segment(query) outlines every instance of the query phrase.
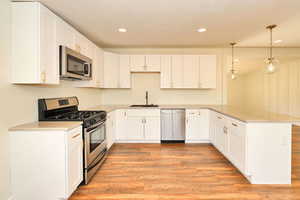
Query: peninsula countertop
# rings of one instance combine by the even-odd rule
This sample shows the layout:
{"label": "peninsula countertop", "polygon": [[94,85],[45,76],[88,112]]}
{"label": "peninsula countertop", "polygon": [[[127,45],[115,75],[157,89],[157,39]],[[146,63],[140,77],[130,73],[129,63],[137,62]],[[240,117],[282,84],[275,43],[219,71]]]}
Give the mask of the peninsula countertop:
{"label": "peninsula countertop", "polygon": [[274,113],[266,111],[258,110],[251,110],[225,105],[159,105],[159,107],[130,107],[130,105],[100,105],[85,109],[87,110],[103,110],[109,112],[120,109],[174,109],[178,108],[189,109],[208,109],[225,115],[247,123],[300,123],[300,118],[291,116],[289,115]]}
{"label": "peninsula countertop", "polygon": [[68,131],[73,129],[81,125],[83,123],[79,121],[62,121],[48,122],[44,121],[42,122],[36,122],[28,123],[16,126],[13,127],[8,130],[11,131]]}

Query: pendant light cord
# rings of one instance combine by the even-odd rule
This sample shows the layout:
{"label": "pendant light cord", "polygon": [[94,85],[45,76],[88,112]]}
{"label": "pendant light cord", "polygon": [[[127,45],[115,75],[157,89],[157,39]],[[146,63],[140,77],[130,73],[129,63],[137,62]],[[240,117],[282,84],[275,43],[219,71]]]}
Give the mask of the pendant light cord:
{"label": "pendant light cord", "polygon": [[233,42],[231,43],[230,44],[232,48],[232,61],[231,72],[234,73],[234,45],[237,44]]}
{"label": "pendant light cord", "polygon": [[273,41],[272,43],[273,39],[273,33],[272,35],[273,28],[270,28],[270,61],[272,62],[273,57],[272,59],[273,55]]}

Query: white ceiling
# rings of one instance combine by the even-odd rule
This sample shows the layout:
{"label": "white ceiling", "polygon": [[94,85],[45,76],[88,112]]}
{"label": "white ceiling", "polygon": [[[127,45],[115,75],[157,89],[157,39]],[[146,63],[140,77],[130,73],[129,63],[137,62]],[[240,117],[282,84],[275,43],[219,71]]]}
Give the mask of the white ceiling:
{"label": "white ceiling", "polygon": [[[278,46],[300,47],[300,0],[39,0],[62,17],[99,45],[106,47],[200,47],[207,47],[226,46],[233,41],[237,41],[240,46],[255,46],[259,47],[268,45],[268,33],[264,26],[271,24],[276,24],[279,26],[274,31],[274,39],[281,39],[284,41]],[[196,32],[196,28],[206,27],[208,31],[203,33]],[[129,29],[127,33],[120,33],[116,31],[120,27]]]}

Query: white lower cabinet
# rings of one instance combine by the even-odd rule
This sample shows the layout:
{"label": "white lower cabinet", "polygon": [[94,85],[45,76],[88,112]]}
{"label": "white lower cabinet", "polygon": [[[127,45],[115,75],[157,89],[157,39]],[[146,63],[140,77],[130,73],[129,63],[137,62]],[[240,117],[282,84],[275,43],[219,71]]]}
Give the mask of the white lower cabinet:
{"label": "white lower cabinet", "polygon": [[106,129],[106,136],[107,148],[110,149],[113,144],[114,144],[116,131],[116,111],[112,111],[107,114]]}
{"label": "white lower cabinet", "polygon": [[205,142],[205,143],[209,142],[209,110],[205,109],[186,109],[186,143],[192,143]]}
{"label": "white lower cabinet", "polygon": [[246,149],[246,128],[245,124],[235,120],[229,120],[228,129],[228,156],[229,158],[232,162],[241,172],[245,173]]}
{"label": "white lower cabinet", "polygon": [[78,127],[69,131],[31,131],[10,131],[10,142],[11,182],[12,192],[15,198],[15,199],[30,200],[39,200],[68,199],[83,180],[83,152],[82,127],[78,125]]}
{"label": "white lower cabinet", "polygon": [[127,109],[129,110],[123,109],[125,110],[117,110],[117,123],[116,142],[132,142],[136,141],[143,142],[160,142],[160,109]]}
{"label": "white lower cabinet", "polygon": [[227,118],[226,117],[220,114],[216,114],[215,129],[215,145],[217,149],[225,155],[227,155],[228,147],[228,129],[226,125],[227,121],[226,122]]}

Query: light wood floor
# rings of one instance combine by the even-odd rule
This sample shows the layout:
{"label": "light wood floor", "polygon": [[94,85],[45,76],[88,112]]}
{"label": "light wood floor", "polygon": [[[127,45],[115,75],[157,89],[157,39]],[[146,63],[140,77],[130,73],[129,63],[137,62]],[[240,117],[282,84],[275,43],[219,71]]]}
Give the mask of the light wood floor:
{"label": "light wood floor", "polygon": [[293,181],[292,185],[250,185],[244,177],[211,145],[205,145],[197,144],[193,145],[177,144],[116,144],[112,149],[106,161],[90,183],[86,186],[82,186],[72,195],[71,200],[142,200],[165,200],[169,199],[176,200],[195,200],[193,199],[210,200],[290,200],[300,199],[300,127],[293,127]]}

